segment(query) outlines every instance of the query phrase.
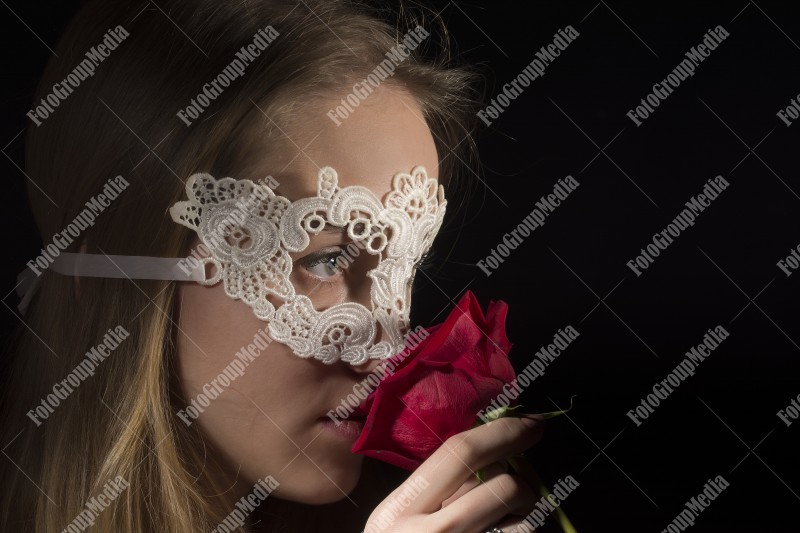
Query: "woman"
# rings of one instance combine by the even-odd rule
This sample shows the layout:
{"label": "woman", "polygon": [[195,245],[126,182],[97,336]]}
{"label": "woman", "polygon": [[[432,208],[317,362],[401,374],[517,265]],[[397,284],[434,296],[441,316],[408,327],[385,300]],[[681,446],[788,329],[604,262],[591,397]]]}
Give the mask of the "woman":
{"label": "woman", "polygon": [[[438,230],[446,201],[436,194],[423,194],[423,208],[411,192],[449,186],[470,140],[472,74],[424,57],[436,19],[394,27],[381,19],[389,14],[347,2],[216,1],[144,3],[89,1],[68,27],[40,83],[26,140],[31,203],[44,243],[69,244],[59,259],[45,253],[31,264],[39,286],[27,303],[26,324],[15,346],[4,402],[3,523],[5,531],[80,531],[92,523],[99,531],[378,531],[387,525],[375,517],[392,508],[391,531],[483,531],[495,526],[511,531],[531,509],[535,498],[529,487],[500,468],[498,460],[531,446],[542,432],[538,423],[506,418],[451,438],[410,477],[349,452],[360,422],[333,423],[327,413],[387,356],[403,346],[413,273]],[[150,278],[160,258],[187,258],[159,280]],[[398,496],[422,475],[425,489],[398,510]],[[249,207],[239,220],[230,213],[234,201],[256,204],[258,226]],[[241,259],[251,249],[259,251],[257,266],[247,269]],[[385,307],[378,306],[381,279],[393,300]],[[337,225],[333,204],[353,202]],[[221,225],[209,214],[224,204],[228,217]],[[487,466],[487,483],[478,486],[472,472]],[[234,248],[239,255],[226,264],[222,252]],[[399,208],[406,223],[387,221]],[[403,255],[395,247],[410,234]],[[86,225],[87,204],[96,220]]]}

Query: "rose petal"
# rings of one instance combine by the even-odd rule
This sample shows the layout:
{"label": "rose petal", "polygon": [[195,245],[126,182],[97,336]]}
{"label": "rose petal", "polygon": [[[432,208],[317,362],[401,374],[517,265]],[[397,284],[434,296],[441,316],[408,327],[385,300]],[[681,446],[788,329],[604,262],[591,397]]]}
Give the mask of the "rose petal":
{"label": "rose petal", "polygon": [[501,392],[504,385],[515,378],[515,372],[507,357],[512,344],[506,338],[505,328],[507,305],[503,302],[492,302],[484,315],[473,293],[467,290],[442,324],[426,329],[430,334],[406,354],[399,354],[390,360],[396,365],[394,373],[387,376],[358,408],[367,414],[364,430],[352,447],[352,451],[387,462],[408,470],[413,470],[428,457],[449,437],[472,427],[479,411],[483,409]]}

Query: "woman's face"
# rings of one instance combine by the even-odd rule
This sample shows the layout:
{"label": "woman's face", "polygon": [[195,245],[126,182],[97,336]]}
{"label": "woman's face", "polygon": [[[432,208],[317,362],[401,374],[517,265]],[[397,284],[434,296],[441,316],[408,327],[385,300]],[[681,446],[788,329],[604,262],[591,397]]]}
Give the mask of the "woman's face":
{"label": "woman's face", "polygon": [[[272,475],[279,483],[275,496],[312,505],[338,501],[352,491],[358,481],[363,457],[349,452],[355,438],[337,430],[327,415],[380,363],[376,359],[358,367],[339,361],[329,366],[315,359],[301,359],[284,345],[274,341],[195,419],[236,481],[239,491],[248,492],[257,480]],[[382,200],[390,190],[392,176],[423,164],[430,177],[438,177],[438,161],[434,141],[417,104],[407,92],[383,84],[338,126],[325,115],[338,104],[343,95],[336,95],[303,108],[303,115],[282,128],[281,149],[263,147],[271,157],[242,176],[231,177],[258,180],[270,175],[278,182],[277,193],[292,200],[315,195],[318,168],[331,165],[339,174],[339,187],[362,185]],[[222,283],[210,287],[187,282],[181,285],[178,344],[178,371],[185,399],[192,400],[221,373],[240,350],[266,331],[267,323],[256,318],[250,306],[226,296]],[[335,255],[350,242],[346,233],[335,231],[313,235],[306,251],[291,255],[294,263],[291,279],[297,292],[309,295],[318,311],[349,300],[370,307],[370,279],[364,274],[377,264],[377,258],[364,252],[344,271],[335,267]]]}

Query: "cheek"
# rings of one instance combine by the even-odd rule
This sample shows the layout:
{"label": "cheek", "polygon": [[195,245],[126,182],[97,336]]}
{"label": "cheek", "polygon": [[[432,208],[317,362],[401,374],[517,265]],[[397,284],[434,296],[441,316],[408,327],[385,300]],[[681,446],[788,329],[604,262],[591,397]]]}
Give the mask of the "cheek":
{"label": "cheek", "polygon": [[196,423],[214,446],[227,457],[234,468],[266,470],[252,473],[257,477],[279,468],[298,452],[290,438],[302,446],[305,437],[302,425],[303,417],[294,412],[312,385],[305,379],[302,367],[307,362],[291,354],[288,347],[270,340],[266,333],[267,323],[256,318],[249,307],[228,297],[221,286],[207,287],[195,284],[188,284],[181,289],[181,306],[177,346],[177,369],[183,397],[183,415],[177,415],[183,423]]}
{"label": "cheek", "polygon": [[[350,445],[320,434],[318,419],[329,406],[329,397],[339,398],[353,383],[342,383],[342,375],[316,361],[296,357],[286,345],[273,342],[250,359],[244,368],[230,364],[268,324],[255,317],[249,307],[228,297],[221,286],[207,287],[188,283],[181,291],[181,308],[177,341],[177,369],[182,391],[183,423],[197,424],[210,446],[206,450],[216,455],[226,474],[244,495],[257,480],[272,474],[279,482],[278,497],[311,504],[322,504],[340,500],[358,481],[362,457],[349,452]],[[339,385],[335,394],[324,392],[331,385]],[[227,371],[233,379],[218,377]]]}
{"label": "cheek", "polygon": [[[181,288],[181,308],[177,338],[177,368],[182,390],[180,423],[197,424],[210,447],[204,450],[213,454],[231,483],[235,482],[243,496],[257,480],[272,474],[279,482],[278,497],[311,504],[320,504],[340,500],[358,481],[362,457],[350,453],[350,445],[320,434],[318,417],[323,416],[332,398],[339,398],[353,383],[343,383],[343,374],[316,361],[298,358],[283,344],[272,342],[248,361],[245,367],[232,363],[243,349],[254,343],[254,338],[266,330],[267,323],[256,318],[249,307],[228,297],[221,285],[210,287],[188,283]],[[338,385],[335,394],[326,389]]]}

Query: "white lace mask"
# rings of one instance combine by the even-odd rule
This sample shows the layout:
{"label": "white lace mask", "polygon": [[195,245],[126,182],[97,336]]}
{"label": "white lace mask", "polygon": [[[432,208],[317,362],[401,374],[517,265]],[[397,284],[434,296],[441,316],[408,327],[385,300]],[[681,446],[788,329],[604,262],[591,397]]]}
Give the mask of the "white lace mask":
{"label": "white lace mask", "polygon": [[[222,281],[227,295],[250,306],[257,317],[268,322],[268,330],[273,339],[286,345],[301,358],[312,357],[329,364],[339,360],[356,365],[372,359],[385,359],[402,350],[408,330],[411,282],[417,265],[430,247],[442,223],[446,205],[442,186],[428,176],[424,167],[418,166],[409,173],[394,174],[392,188],[382,202],[364,186],[339,187],[337,171],[329,167],[319,169],[316,196],[291,201],[275,194],[269,186],[249,180],[217,179],[206,173],[193,174],[186,182],[187,200],[178,202],[169,209],[173,220],[195,231],[210,254],[199,260],[77,254],[62,254],[53,266],[55,270],[68,275],[157,279],[193,280],[205,285],[214,285]],[[309,296],[297,293],[290,278],[293,263],[289,254],[303,252],[310,244],[310,235],[318,234],[327,226],[341,228],[358,249],[377,258],[377,266],[369,270],[371,309],[357,302],[339,303],[321,311],[315,309]]]}

